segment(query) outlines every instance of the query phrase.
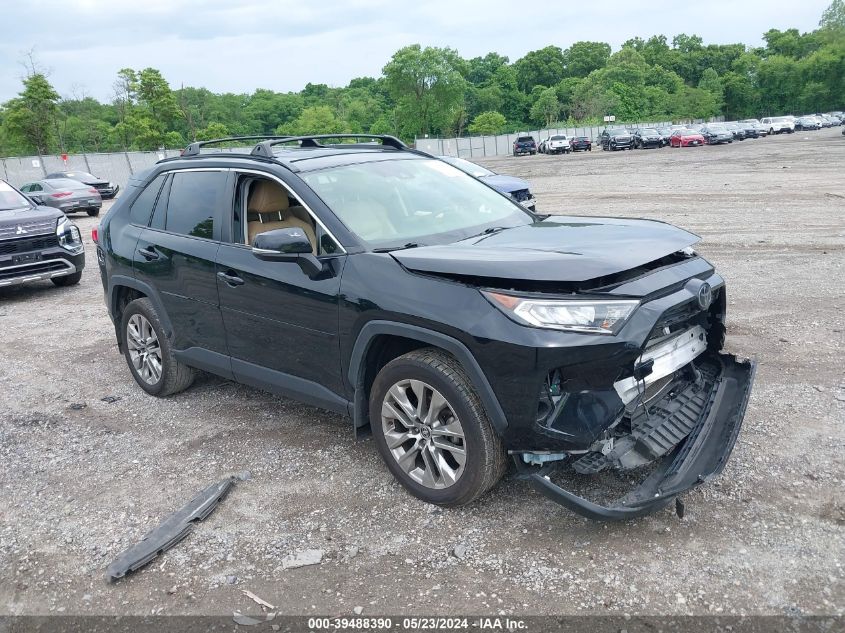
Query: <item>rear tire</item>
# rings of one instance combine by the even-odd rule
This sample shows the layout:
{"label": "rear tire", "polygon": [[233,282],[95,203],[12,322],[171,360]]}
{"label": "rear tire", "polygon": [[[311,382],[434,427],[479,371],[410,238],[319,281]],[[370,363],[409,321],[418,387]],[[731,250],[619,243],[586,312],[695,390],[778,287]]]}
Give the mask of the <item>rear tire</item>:
{"label": "rear tire", "polygon": [[151,301],[147,298],[140,298],[129,303],[124,310],[121,325],[122,344],[125,358],[132,374],[139,386],[151,395],[162,397],[183,391],[191,385],[195,377],[195,372],[192,368],[177,361],[158,315]]}
{"label": "rear tire", "polygon": [[98,208],[96,209],[88,209],[87,212],[88,216],[92,217],[96,217],[100,214],[100,209]]}
{"label": "rear tire", "polygon": [[494,486],[506,472],[507,458],[500,439],[494,431],[474,386],[457,360],[439,349],[426,348],[405,354],[384,366],[375,379],[370,393],[370,418],[373,435],[380,454],[394,477],[413,495],[426,502],[448,507],[464,505],[478,498]]}
{"label": "rear tire", "polygon": [[82,275],[82,271],[78,271],[72,274],[63,276],[50,278],[55,286],[59,287],[63,287],[75,285],[79,283],[81,279]]}

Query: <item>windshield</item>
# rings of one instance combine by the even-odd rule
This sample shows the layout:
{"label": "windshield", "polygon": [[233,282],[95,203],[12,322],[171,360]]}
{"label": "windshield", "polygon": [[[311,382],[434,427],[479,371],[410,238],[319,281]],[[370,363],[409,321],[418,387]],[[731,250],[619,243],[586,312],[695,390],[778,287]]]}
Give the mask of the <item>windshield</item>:
{"label": "windshield", "polygon": [[32,206],[29,199],[19,193],[12,187],[4,181],[0,181],[0,211],[24,208]]}
{"label": "windshield", "polygon": [[476,164],[461,158],[451,157],[447,157],[440,157],[440,159],[477,178],[496,175],[491,171],[486,169]]}
{"label": "windshield", "polygon": [[726,129],[724,125],[716,125],[714,124],[707,127],[710,131],[722,132],[726,131]]}
{"label": "windshield", "polygon": [[301,174],[304,181],[314,190],[349,229],[374,248],[398,248],[408,244],[421,245],[444,244],[482,233],[485,229],[526,225],[533,222],[533,217],[518,205],[489,187],[452,166],[437,160],[401,159],[348,165]]}
{"label": "windshield", "polygon": [[554,141],[561,140],[566,140],[566,136],[560,135],[555,135],[550,137],[550,140]]}
{"label": "windshield", "polygon": [[645,128],[647,129],[642,129],[640,132],[641,135],[658,135],[658,134],[657,130],[650,128]]}

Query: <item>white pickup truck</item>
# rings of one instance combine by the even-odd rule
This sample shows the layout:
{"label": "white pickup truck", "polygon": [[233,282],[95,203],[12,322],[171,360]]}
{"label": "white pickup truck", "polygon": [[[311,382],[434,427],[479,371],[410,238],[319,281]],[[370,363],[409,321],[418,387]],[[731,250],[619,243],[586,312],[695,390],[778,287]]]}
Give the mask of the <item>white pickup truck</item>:
{"label": "white pickup truck", "polygon": [[548,154],[569,153],[570,151],[570,137],[563,135],[551,135],[541,142],[539,148],[539,152]]}
{"label": "white pickup truck", "polygon": [[760,123],[767,129],[769,134],[793,133],[795,129],[794,117],[788,116],[780,116],[776,117],[765,117],[761,119]]}

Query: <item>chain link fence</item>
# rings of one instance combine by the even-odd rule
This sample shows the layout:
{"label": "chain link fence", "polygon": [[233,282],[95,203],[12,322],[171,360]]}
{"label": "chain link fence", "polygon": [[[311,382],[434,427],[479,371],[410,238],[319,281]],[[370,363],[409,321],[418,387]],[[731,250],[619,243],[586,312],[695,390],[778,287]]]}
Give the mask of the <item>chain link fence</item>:
{"label": "chain link fence", "polygon": [[131,176],[150,167],[163,158],[178,156],[181,150],[159,150],[157,151],[135,152],[69,154],[64,160],[61,156],[36,156],[0,158],[0,178],[17,187],[33,181],[42,179],[50,173],[65,171],[84,171],[123,187]]}
{"label": "chain link fence", "polygon": [[672,122],[640,122],[638,123],[611,123],[606,126],[589,126],[565,128],[554,128],[515,133],[511,133],[492,136],[479,136],[448,138],[416,138],[415,147],[420,150],[436,155],[441,155],[465,158],[507,155],[513,153],[513,144],[519,136],[532,136],[538,145],[551,135],[585,136],[591,139],[594,143],[605,127],[612,128],[624,127],[632,128],[668,127]]}

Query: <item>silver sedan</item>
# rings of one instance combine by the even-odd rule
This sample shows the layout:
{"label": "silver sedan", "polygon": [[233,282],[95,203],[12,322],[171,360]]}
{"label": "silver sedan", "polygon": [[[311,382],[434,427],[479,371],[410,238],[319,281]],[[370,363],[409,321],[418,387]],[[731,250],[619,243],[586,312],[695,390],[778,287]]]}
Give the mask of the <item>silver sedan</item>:
{"label": "silver sedan", "polygon": [[67,179],[45,179],[27,183],[19,189],[37,204],[59,209],[66,214],[77,212],[85,212],[90,216],[98,216],[102,205],[102,199],[100,193],[93,187],[75,180]]}

